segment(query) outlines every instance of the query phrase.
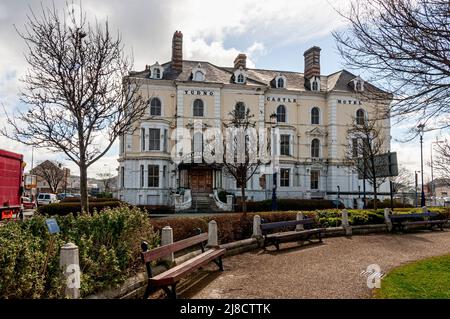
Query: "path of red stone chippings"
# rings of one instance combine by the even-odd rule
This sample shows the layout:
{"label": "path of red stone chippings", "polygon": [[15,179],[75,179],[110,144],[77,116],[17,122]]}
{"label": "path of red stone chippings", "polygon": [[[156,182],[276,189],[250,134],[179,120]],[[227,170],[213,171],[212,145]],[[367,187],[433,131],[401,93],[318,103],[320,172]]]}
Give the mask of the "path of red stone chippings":
{"label": "path of red stone chippings", "polygon": [[180,298],[322,298],[370,298],[371,292],[367,285],[367,276],[361,273],[370,265],[375,264],[380,266],[382,273],[386,273],[393,268],[406,263],[428,257],[450,253],[450,231],[439,231],[392,235],[388,234],[346,237],[324,238],[323,244],[309,244],[301,246],[295,243],[282,244],[280,252],[276,252],[273,247],[269,247],[268,251],[258,250],[229,257],[224,259],[224,272],[217,271],[217,267],[212,263],[190,276],[179,285]]}

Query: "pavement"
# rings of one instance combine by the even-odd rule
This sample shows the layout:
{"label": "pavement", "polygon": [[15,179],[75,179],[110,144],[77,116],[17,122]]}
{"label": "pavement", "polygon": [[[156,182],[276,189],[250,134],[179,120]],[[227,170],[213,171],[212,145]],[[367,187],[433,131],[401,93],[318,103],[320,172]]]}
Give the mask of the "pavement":
{"label": "pavement", "polygon": [[223,259],[225,272],[219,272],[213,263],[196,272],[180,284],[180,298],[216,298],[220,299],[237,298],[293,298],[297,299],[312,298],[370,298],[372,290],[367,286],[367,275],[361,273],[370,265],[378,264],[382,273],[386,273],[395,267],[417,260],[438,255],[450,254],[450,230],[444,231],[427,231],[405,234],[390,234],[325,238],[322,244],[309,244],[301,246],[295,243],[282,244],[281,249],[278,253],[271,246],[266,252],[262,249],[233,256]]}

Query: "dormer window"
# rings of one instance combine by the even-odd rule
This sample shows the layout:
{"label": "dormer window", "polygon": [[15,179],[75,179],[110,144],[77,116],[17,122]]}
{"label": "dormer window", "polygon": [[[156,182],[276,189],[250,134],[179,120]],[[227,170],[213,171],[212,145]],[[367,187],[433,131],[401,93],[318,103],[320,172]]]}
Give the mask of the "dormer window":
{"label": "dormer window", "polygon": [[285,76],[284,76],[280,74],[275,78],[275,82],[276,88],[285,88],[286,86],[286,80]]}
{"label": "dormer window", "polygon": [[240,84],[245,84],[247,76],[245,71],[243,69],[241,65],[240,68],[234,72],[234,75],[235,83]]}
{"label": "dormer window", "polygon": [[164,69],[157,61],[155,64],[150,67],[150,78],[153,79],[162,79],[163,75]]}
{"label": "dormer window", "polygon": [[314,91],[320,91],[320,77],[316,76],[314,76],[311,80],[311,90]]}
{"label": "dormer window", "polygon": [[192,80],[195,81],[204,81],[205,79],[205,77],[206,71],[202,68],[201,63],[198,63],[197,67],[192,70]]}

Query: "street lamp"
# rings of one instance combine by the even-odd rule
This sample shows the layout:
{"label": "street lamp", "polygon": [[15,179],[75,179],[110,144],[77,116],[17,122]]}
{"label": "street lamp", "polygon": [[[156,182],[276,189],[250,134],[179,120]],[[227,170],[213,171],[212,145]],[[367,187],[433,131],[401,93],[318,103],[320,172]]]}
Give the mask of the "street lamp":
{"label": "street lamp", "polygon": [[420,174],[420,171],[415,171],[414,170],[415,178],[415,207],[419,206],[418,205],[418,197],[417,192],[418,184],[418,180],[417,173],[419,172]]}
{"label": "street lamp", "polygon": [[276,211],[277,209],[277,200],[276,196],[277,182],[277,173],[275,165],[275,155],[276,151],[275,136],[275,130],[277,123],[277,117],[276,113],[274,113],[270,115],[270,120],[272,131],[272,161],[273,177],[272,198],[272,211]]}
{"label": "street lamp", "polygon": [[419,124],[417,127],[419,131],[420,138],[421,156],[421,207],[424,207],[425,205],[424,183],[423,174],[423,144],[424,124]]}

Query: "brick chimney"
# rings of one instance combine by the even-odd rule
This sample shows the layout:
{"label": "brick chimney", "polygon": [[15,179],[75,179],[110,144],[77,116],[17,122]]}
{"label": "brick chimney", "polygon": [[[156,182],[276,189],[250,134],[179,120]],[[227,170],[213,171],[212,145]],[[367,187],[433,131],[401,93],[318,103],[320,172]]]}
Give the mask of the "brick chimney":
{"label": "brick chimney", "polygon": [[246,69],[246,55],[241,53],[235,58],[234,63],[234,67],[235,69],[239,69],[242,66],[243,69]]}
{"label": "brick chimney", "polygon": [[176,31],[173,36],[172,45],[172,61],[171,63],[173,72],[174,71],[180,73],[182,72],[182,64],[183,59],[182,50],[182,40],[183,36],[181,32],[182,31]]}
{"label": "brick chimney", "polygon": [[315,76],[320,76],[320,54],[321,48],[317,47],[318,46],[314,46],[304,52],[304,75],[305,79],[310,79]]}

